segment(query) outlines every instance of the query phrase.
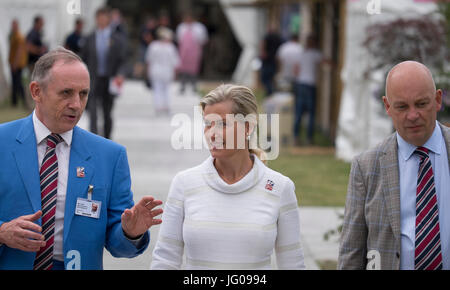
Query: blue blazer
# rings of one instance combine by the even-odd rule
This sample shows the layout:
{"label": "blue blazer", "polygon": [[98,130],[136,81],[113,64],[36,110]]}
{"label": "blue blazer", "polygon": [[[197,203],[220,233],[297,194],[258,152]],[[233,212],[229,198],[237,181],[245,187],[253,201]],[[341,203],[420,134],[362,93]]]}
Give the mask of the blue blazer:
{"label": "blue blazer", "polygon": [[[124,236],[121,225],[121,215],[126,208],[131,208],[134,204],[131,189],[130,172],[125,148],[111,141],[88,132],[78,127],[74,127],[70,155],[64,218],[63,247],[66,268],[95,269],[103,269],[103,251],[104,247],[115,257],[134,257],[142,253],[147,248],[150,238],[149,231],[145,233],[143,240],[137,247]],[[36,139],[31,115],[25,118],[0,125],[0,225],[21,216],[32,214],[41,209],[40,182]],[[32,269],[36,253],[21,251],[1,244],[0,249],[0,269]],[[94,185],[92,199],[101,201],[101,210],[99,219],[75,215],[75,209],[77,198],[87,198],[88,185]],[[85,167],[85,177],[77,177],[77,167]],[[41,218],[37,223],[41,224]]]}

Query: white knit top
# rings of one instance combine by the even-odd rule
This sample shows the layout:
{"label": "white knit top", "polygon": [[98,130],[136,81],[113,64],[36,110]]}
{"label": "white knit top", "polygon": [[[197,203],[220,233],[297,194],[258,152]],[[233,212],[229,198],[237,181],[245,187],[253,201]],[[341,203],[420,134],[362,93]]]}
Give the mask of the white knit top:
{"label": "white knit top", "polygon": [[213,160],[211,156],[200,165],[178,173],[173,179],[165,206],[158,240],[154,249],[151,269],[180,269],[185,251],[186,259],[185,269],[271,269],[271,255],[275,249],[277,265],[279,269],[305,269],[304,260],[300,239],[300,223],[294,184],[290,179],[268,168],[253,154],[254,163],[253,168],[239,181],[230,185],[223,181],[213,164]]}

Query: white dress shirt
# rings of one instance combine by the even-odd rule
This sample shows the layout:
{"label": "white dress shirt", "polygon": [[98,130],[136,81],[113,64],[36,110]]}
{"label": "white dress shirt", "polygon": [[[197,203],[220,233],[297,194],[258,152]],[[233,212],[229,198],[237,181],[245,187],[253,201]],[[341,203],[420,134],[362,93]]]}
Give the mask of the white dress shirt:
{"label": "white dress shirt", "polygon": [[[415,230],[416,208],[416,191],[420,157],[413,153],[417,147],[408,143],[397,133],[399,170],[400,178],[400,195],[401,217],[401,248],[400,269],[414,269],[415,249]],[[423,146],[429,150],[429,156],[432,164],[438,205],[440,229],[441,247],[443,262],[443,269],[450,269],[450,211],[447,209],[450,204],[450,179],[447,150],[440,126],[436,121],[436,125],[432,135],[429,139]]]}
{"label": "white dress shirt", "polygon": [[[57,144],[55,151],[58,159],[58,172],[57,197],[55,219],[54,242],[54,247],[53,251],[54,259],[60,261],[64,261],[63,252],[63,237],[64,215],[67,186],[68,176],[68,171],[73,130],[72,130],[59,134],[64,141]],[[36,138],[39,167],[40,169],[47,147],[46,138],[52,133],[37,117],[35,111],[33,113],[33,122]]]}

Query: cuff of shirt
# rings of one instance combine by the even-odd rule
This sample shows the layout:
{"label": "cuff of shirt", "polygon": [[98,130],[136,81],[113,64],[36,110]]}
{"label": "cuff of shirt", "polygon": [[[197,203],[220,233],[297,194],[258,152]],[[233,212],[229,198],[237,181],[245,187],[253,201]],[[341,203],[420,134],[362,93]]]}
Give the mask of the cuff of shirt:
{"label": "cuff of shirt", "polygon": [[141,235],[134,239],[129,238],[122,229],[124,235],[127,240],[129,241],[138,249],[142,247],[144,242],[145,242],[144,235],[145,237],[145,233]]}

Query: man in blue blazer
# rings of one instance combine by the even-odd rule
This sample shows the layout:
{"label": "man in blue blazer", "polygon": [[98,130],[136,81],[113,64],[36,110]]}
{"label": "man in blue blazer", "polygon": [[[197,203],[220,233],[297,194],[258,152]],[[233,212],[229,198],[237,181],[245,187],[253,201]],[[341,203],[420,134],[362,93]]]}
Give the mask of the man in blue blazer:
{"label": "man in blue blazer", "polygon": [[[76,127],[86,105],[90,86],[89,73],[86,66],[78,56],[64,48],[58,48],[39,58],[33,72],[30,90],[36,105],[33,114],[26,118],[0,125],[0,269],[103,269],[103,247],[116,257],[134,257],[144,252],[149,243],[149,227],[162,223],[156,217],[162,213],[162,209],[156,207],[163,203],[150,196],[145,197],[134,206],[128,162],[125,147]],[[57,136],[59,143],[53,148],[56,161],[56,174],[45,177],[41,166],[51,158],[45,159],[51,150],[47,140],[50,134]],[[52,202],[47,202],[43,177],[55,183]],[[45,255],[38,264],[39,255]]]}

